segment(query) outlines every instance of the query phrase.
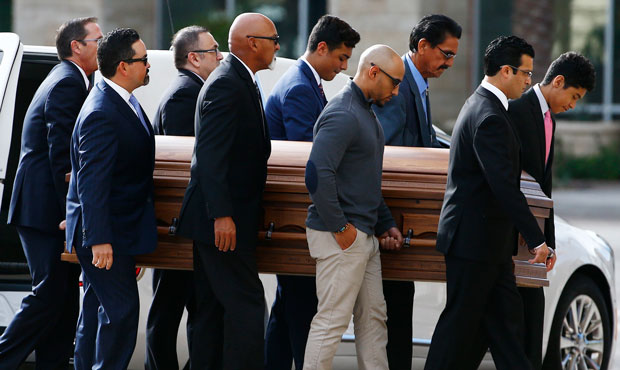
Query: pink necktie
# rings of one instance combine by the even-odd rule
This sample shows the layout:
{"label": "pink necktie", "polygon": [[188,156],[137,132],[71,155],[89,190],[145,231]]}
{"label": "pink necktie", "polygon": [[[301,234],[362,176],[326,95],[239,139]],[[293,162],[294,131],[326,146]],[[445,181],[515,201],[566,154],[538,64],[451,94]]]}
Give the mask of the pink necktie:
{"label": "pink necktie", "polygon": [[553,131],[553,125],[550,113],[550,109],[545,114],[544,119],[545,137],[546,149],[545,166],[546,164],[549,156],[552,139]]}

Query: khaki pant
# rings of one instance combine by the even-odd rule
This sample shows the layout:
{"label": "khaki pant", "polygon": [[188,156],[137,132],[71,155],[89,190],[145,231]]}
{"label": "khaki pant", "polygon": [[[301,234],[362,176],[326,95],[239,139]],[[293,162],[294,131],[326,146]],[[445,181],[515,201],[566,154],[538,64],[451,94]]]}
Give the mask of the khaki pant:
{"label": "khaki pant", "polygon": [[316,260],[316,282],[318,302],[318,310],[312,321],[305,352],[304,370],[317,370],[332,369],[333,358],[343,335],[347,328],[353,313],[355,339],[359,370],[388,370],[386,350],[387,341],[386,306],[383,294],[380,256],[378,240],[374,236],[370,236],[359,230],[354,242],[348,249],[343,251],[336,241],[332,233],[319,231],[307,228],[307,237],[311,256]]}

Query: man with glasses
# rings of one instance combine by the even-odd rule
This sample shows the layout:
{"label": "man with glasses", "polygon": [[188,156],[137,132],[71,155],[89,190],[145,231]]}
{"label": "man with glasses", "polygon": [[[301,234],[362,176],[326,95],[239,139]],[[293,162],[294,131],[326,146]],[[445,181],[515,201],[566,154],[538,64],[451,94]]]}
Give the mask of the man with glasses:
{"label": "man with glasses", "polygon": [[71,134],[76,118],[90,87],[89,77],[97,68],[96,58],[97,41],[102,35],[95,17],[71,19],[59,27],[56,37],[56,46],[60,63],[55,66],[38,88],[25,116],[22,134],[21,153],[9,209],[8,223],[16,226],[28,263],[32,280],[32,293],[23,299],[20,309],[0,338],[0,369],[16,369],[31,352],[35,351],[37,368],[54,369],[69,365],[79,308],[79,267],[59,260],[64,248],[64,234],[58,227],[65,218],[65,201],[67,190],[65,175],[71,169],[69,151]]}
{"label": "man with glasses", "polygon": [[[428,78],[439,78],[444,71],[452,66],[457,53],[462,29],[455,21],[444,15],[429,15],[424,17],[413,27],[409,39],[409,52],[402,56],[406,71],[399,94],[382,108],[375,105],[374,110],[384,129],[387,145],[422,147],[441,147],[432,124]],[[412,325],[413,303],[415,289],[414,282],[406,281],[386,281],[383,284],[388,313],[388,345],[387,349],[390,368],[403,370],[412,368]]]}
{"label": "man with glasses", "polygon": [[195,369],[227,369],[262,370],[264,365],[264,292],[258,273],[255,254],[258,234],[260,208],[267,172],[267,163],[271,150],[271,143],[255,73],[271,66],[279,46],[276,28],[272,21],[260,13],[243,13],[234,20],[229,32],[230,53],[207,79],[198,97],[196,111],[196,140],[191,167],[191,177],[185,195],[179,221],[178,234],[194,240],[194,276],[196,288],[196,311],[194,315],[192,341],[190,349],[191,367]]}
{"label": "man with glasses", "polygon": [[[347,69],[349,59],[355,46],[360,40],[359,34],[345,21],[333,16],[325,15],[314,26],[308,40],[306,52],[276,83],[266,104],[265,112],[272,139],[283,140],[312,141],[312,133],[315,122],[327,103],[323,89],[322,80],[331,81],[342,71]],[[306,276],[277,275],[278,285],[267,329],[265,348],[265,368],[272,370],[290,370],[293,359],[296,369],[301,370],[303,366],[304,353],[311,321],[316,312],[317,303],[315,278]]]}
{"label": "man with glasses", "polygon": [[356,75],[325,107],[314,127],[314,142],[306,167],[305,182],[312,201],[306,221],[308,243],[311,256],[316,260],[316,288],[318,300],[318,310],[312,321],[306,347],[303,370],[332,369],[333,357],[353,314],[359,370],[388,370],[386,350],[387,341],[386,308],[382,290],[379,246],[391,250],[401,247],[403,239],[382,196],[381,183],[384,141],[383,130],[371,108],[373,104],[381,106],[397,95],[405,70],[401,58],[386,45],[375,45],[366,50],[361,56]]}
{"label": "man with glasses", "polygon": [[533,255],[530,263],[546,263],[549,271],[553,266],[553,252],[546,247],[545,238],[520,189],[520,180],[522,167],[520,141],[508,115],[508,99],[518,98],[531,83],[530,73],[533,67],[534,49],[524,40],[514,36],[502,36],[492,41],[486,49],[484,59],[484,79],[479,87],[466,101],[457,119],[453,133],[447,184],[437,232],[437,250],[445,254],[447,286],[447,302],[435,329],[424,369],[474,369],[476,364],[471,351],[476,351],[479,337],[487,339],[497,369],[533,369],[524,350],[522,301],[516,286],[512,257],[517,251],[517,237],[520,232]]}
{"label": "man with glasses", "polygon": [[[171,49],[174,57],[174,62],[178,72],[177,76],[163,95],[154,120],[154,132],[159,135],[194,136],[194,119],[197,97],[204,82],[215,68],[219,65],[223,57],[218,48],[218,43],[206,28],[194,25],[179,30],[173,37]],[[188,311],[187,324],[187,339],[191,348],[192,322],[195,309],[193,275],[192,271],[153,269],[153,299],[147,320],[145,369],[178,369],[178,362],[176,348],[177,333],[184,309]]]}
{"label": "man with glasses", "polygon": [[84,288],[83,304],[77,330],[74,359],[75,369],[126,369],[136,344],[139,310],[139,304],[134,255],[152,252],[158,243],[153,202],[154,134],[146,114],[133,94],[134,90],[148,83],[149,66],[145,45],[134,29],[115,29],[100,40],[97,55],[98,66],[103,78],[93,89],[80,111],[71,139],[71,177],[67,199],[67,218],[66,237],[68,250],[74,249],[82,268]]}

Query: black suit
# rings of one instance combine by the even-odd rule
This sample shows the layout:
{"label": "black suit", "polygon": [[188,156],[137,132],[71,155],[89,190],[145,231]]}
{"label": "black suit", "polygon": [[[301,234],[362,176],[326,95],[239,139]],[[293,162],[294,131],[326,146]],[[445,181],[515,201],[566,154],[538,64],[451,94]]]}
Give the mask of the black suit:
{"label": "black suit", "polygon": [[[271,149],[270,140],[260,97],[248,71],[232,53],[222,63],[209,77],[199,95],[196,112],[197,136],[191,167],[191,178],[185,196],[181,212],[178,233],[194,240],[194,264],[197,308],[191,352],[192,368],[227,369],[263,369],[263,344],[264,292],[258,273],[255,256],[261,200],[267,173],[267,162]],[[214,243],[214,218],[231,216],[236,226],[236,249],[225,253],[219,252]]]}
{"label": "black suit", "polygon": [[68,364],[71,356],[76,323],[79,309],[79,266],[60,261],[60,255],[64,248],[64,234],[57,227],[65,217],[65,201],[67,190],[65,175],[71,168],[69,153],[71,134],[80,109],[88,93],[83,76],[72,62],[64,60],[52,69],[35,94],[24,119],[20,158],[13,189],[8,217],[9,223],[16,226],[28,263],[32,280],[33,292],[22,301],[21,309],[15,316],[0,339],[0,369],[14,369],[35,349],[38,368],[54,368]]}
{"label": "black suit", "polygon": [[194,123],[196,100],[204,83],[198,75],[186,69],[179,69],[177,76],[172,82],[168,89],[164,93],[161,100],[153,122],[154,130],[156,135],[195,136]]}
{"label": "black suit", "polygon": [[468,354],[472,347],[472,339],[481,336],[488,338],[497,369],[532,369],[524,354],[522,334],[523,318],[520,297],[517,290],[511,257],[517,250],[517,229],[532,249],[543,243],[545,239],[520,190],[521,161],[518,137],[499,98],[481,86],[469,98],[461,110],[455,126],[451,144],[447,185],[438,228],[437,249],[446,255],[447,302],[435,330],[425,369],[468,369],[473,366]]}
{"label": "black suit", "polygon": [[[184,309],[188,311],[187,326],[187,338],[190,348],[193,329],[192,323],[195,309],[193,271],[154,269],[152,285],[153,289],[153,299],[147,321],[147,329],[145,365],[145,369],[178,369],[178,360],[176,350],[177,333]],[[194,120],[197,97],[203,84],[202,79],[194,73],[185,69],[179,69],[177,76],[163,95],[154,120],[154,130],[157,135],[194,136]]]}
{"label": "black suit", "polygon": [[[545,131],[544,120],[539,100],[534,89],[530,89],[520,98],[510,102],[508,113],[518,132],[521,141],[523,169],[535,179],[540,185],[542,190],[548,197],[552,198],[552,170],[554,147],[553,135],[548,159],[546,159]],[[543,288],[530,288],[520,287],[519,291],[522,297],[524,307],[526,352],[535,369],[540,369],[542,365],[542,348],[544,309],[545,302]],[[552,207],[549,219],[545,219],[545,237],[549,247],[555,248],[554,214]],[[555,120],[552,114],[553,132],[555,131]]]}

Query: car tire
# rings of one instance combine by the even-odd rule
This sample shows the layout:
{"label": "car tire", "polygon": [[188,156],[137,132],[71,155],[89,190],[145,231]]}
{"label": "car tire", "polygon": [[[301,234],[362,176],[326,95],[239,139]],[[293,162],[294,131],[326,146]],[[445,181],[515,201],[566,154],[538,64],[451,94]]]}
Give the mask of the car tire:
{"label": "car tire", "polygon": [[[591,278],[583,275],[578,275],[571,280],[563,291],[554,315],[545,360],[543,366],[543,370],[559,370],[596,369],[590,364],[591,360],[602,370],[607,370],[610,356],[612,329],[606,303],[601,290]],[[579,320],[573,320],[575,316]]]}

